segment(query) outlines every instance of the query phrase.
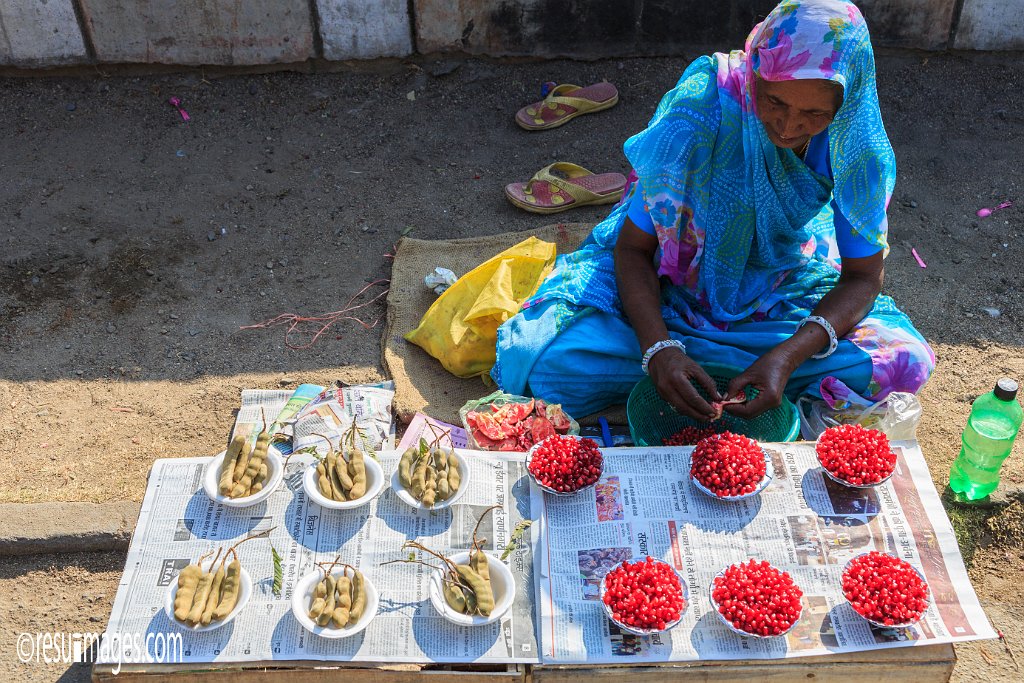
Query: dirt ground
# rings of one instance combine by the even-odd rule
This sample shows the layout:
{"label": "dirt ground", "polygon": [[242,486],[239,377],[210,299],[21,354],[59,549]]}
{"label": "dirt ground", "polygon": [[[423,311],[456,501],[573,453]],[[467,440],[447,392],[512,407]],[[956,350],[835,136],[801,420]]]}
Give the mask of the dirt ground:
{"label": "dirt ground", "polygon": [[[403,233],[428,240],[524,230],[551,222],[508,205],[501,188],[556,160],[574,161],[596,172],[626,170],[621,143],[643,126],[686,62],[681,58],[590,62],[499,63],[480,60],[381,62],[335,73],[214,76],[202,73],[137,77],[110,75],[0,80],[6,121],[0,128],[0,431],[6,450],[0,478],[0,502],[140,500],[153,458],[212,454],[224,447],[241,388],[380,379],[380,328],[342,322],[308,351],[288,350],[282,329],[238,329],[284,312],[310,314],[339,310],[361,289],[389,276],[388,254]],[[897,155],[899,176],[890,214],[890,245],[885,288],[910,315],[940,357],[937,371],[921,397],[926,411],[919,433],[936,485],[943,488],[970,402],[1004,374],[1024,379],[1024,301],[1017,285],[1024,200],[1019,162],[1024,152],[1024,55],[890,53],[878,54],[878,86],[886,124]],[[62,600],[76,604],[76,619],[107,618],[123,557],[97,556],[0,561],[0,617],[14,632],[45,627],[48,593],[23,589],[48,585],[55,570],[64,578]],[[1019,510],[952,513],[988,615],[1024,657],[1022,581],[1024,564]],[[542,81],[589,83],[605,78],[618,85],[620,105],[548,132],[527,133],[512,123],[515,110],[537,98]],[[1002,643],[990,642],[958,648],[957,680],[1017,680],[1020,676]],[[1020,444],[1004,478],[1010,485],[1024,485]],[[598,221],[607,211],[597,206],[562,214],[569,221]],[[58,671],[21,668],[23,680],[51,680]],[[381,318],[384,305],[374,303],[358,312],[367,325]],[[974,213],[1008,199],[1018,204],[984,219]],[[185,124],[166,100],[178,96],[193,119]],[[924,270],[913,260],[912,246],[928,265]]]}

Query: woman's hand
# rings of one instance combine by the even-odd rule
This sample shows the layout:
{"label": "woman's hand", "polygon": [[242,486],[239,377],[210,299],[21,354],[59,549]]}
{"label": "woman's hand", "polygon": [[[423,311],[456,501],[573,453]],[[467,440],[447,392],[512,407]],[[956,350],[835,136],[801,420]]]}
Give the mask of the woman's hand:
{"label": "woman's hand", "polygon": [[759,391],[757,397],[744,403],[725,406],[727,412],[741,418],[750,419],[772,408],[778,407],[782,403],[785,387],[793,370],[790,361],[782,354],[772,350],[762,356],[744,371],[730,381],[727,391],[727,397],[742,395],[746,387],[751,386]]}
{"label": "woman's hand", "polygon": [[709,403],[701,397],[694,386],[694,382],[701,386],[714,401],[720,398],[714,380],[692,359],[687,356],[678,348],[670,347],[660,351],[653,356],[648,366],[650,376],[660,396],[670,404],[681,414],[699,421],[710,421],[714,415],[714,411]]}

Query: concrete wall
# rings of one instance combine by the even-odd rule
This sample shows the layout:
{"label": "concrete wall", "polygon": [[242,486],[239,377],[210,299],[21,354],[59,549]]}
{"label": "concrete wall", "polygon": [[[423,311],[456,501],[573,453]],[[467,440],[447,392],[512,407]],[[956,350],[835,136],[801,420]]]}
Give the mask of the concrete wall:
{"label": "concrete wall", "polygon": [[957,49],[986,50],[1003,50],[1007,49],[1024,50],[1024,0],[965,0],[960,18],[959,25],[954,44]]}
{"label": "concrete wall", "polygon": [[[155,63],[190,65],[245,65],[301,62],[313,58],[340,60],[406,56],[413,53],[458,52],[495,56],[592,57],[681,54],[697,46],[740,47],[750,28],[774,6],[776,0],[0,0],[0,65],[35,68],[80,64]],[[925,49],[1024,49],[1024,0],[859,0],[877,45]]]}
{"label": "concrete wall", "polygon": [[86,59],[87,55],[82,36],[71,0],[0,0],[0,63],[29,68],[41,66],[53,66],[78,63]]}

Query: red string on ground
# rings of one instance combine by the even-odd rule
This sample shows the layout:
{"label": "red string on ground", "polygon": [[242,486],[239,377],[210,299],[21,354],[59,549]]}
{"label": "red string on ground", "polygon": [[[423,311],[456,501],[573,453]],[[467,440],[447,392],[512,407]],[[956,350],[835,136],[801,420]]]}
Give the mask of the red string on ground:
{"label": "red string on ground", "polygon": [[[371,282],[350,298],[343,309],[314,316],[303,316],[293,313],[283,313],[273,318],[257,323],[240,327],[240,329],[261,329],[283,325],[288,325],[285,335],[285,343],[288,348],[294,350],[308,349],[314,345],[319,337],[340,321],[350,320],[367,329],[375,328],[382,318],[383,314],[371,322],[367,322],[353,315],[355,311],[367,307],[383,298],[389,291],[390,279],[381,279]],[[357,304],[355,302],[372,288],[383,285],[384,289],[367,300]],[[293,344],[290,340],[293,333],[309,335],[309,341],[304,344]],[[315,327],[315,332],[308,331],[310,327]]]}

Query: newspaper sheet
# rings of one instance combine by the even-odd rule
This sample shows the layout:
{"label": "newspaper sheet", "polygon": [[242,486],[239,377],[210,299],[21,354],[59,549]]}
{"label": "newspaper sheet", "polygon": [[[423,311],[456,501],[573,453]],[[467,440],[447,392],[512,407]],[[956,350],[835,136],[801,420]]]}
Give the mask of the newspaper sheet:
{"label": "newspaper sheet", "polygon": [[[487,549],[501,554],[514,528],[529,513],[529,485],[521,458],[465,451],[470,467],[469,489],[454,507],[438,511],[418,511],[404,504],[389,486],[366,507],[348,511],[324,510],[307,498],[300,479],[313,458],[303,453],[291,457],[284,482],[265,503],[251,508],[228,508],[212,502],[201,489],[201,476],[210,458],[161,459],[155,462],[107,630],[114,632],[148,634],[176,632],[183,629],[164,614],[164,598],[180,570],[210,549],[228,547],[248,534],[274,528],[268,539],[256,539],[239,546],[238,555],[255,583],[252,599],[231,623],[209,633],[184,632],[184,663],[280,660],[314,660],[394,662],[537,662],[538,655],[529,529],[508,559],[518,588],[511,611],[496,624],[469,628],[452,625],[435,611],[428,597],[429,570],[421,565],[380,563],[408,557],[400,548],[405,539],[415,539],[445,555],[468,549],[473,528],[482,512],[493,504],[501,504],[481,525],[480,536],[487,538]],[[313,563],[333,560],[339,553],[342,560],[361,569],[381,593],[378,613],[363,634],[330,641],[307,633],[291,613],[291,594],[299,579],[316,570]],[[284,557],[284,578],[281,596],[274,596],[271,545]],[[378,454],[389,483],[400,453],[391,450]]]}
{"label": "newspaper sheet", "polygon": [[[279,431],[292,439],[278,444],[278,449],[284,454],[323,442],[315,433],[327,434],[336,443],[341,435],[355,420],[361,430],[365,447],[374,450],[394,448],[395,434],[391,406],[394,395],[394,383],[390,381],[373,385],[356,385],[337,388],[324,388],[310,400],[304,401],[297,413],[282,421]],[[263,426],[263,418],[274,423],[295,392],[288,390],[257,390],[247,389],[242,391],[241,405],[232,435],[242,433],[254,436]]]}
{"label": "newspaper sheet", "polygon": [[[605,448],[605,472],[594,490],[572,497],[553,497],[533,488],[533,515],[541,528],[534,534],[543,662],[548,663],[636,662],[795,657],[891,647],[954,642],[995,637],[970,583],[952,529],[932,482],[917,442],[897,442],[898,471],[890,481],[872,491],[837,486],[822,475],[811,444],[768,444],[776,475],[771,485],[755,499],[730,503],[712,499],[696,490],[689,481],[690,448]],[[744,638],[727,629],[711,606],[709,592],[713,577],[728,565],[751,557],[766,560],[791,573],[805,594],[803,615],[794,630],[784,637],[765,639]],[[681,624],[665,634],[641,638],[618,630],[606,617],[597,595],[603,575],[619,561],[649,554],[671,563],[687,581],[692,602]],[[855,613],[841,594],[840,579],[845,562],[871,549],[897,554],[924,572],[934,601],[919,625],[902,629],[875,629]]]}

